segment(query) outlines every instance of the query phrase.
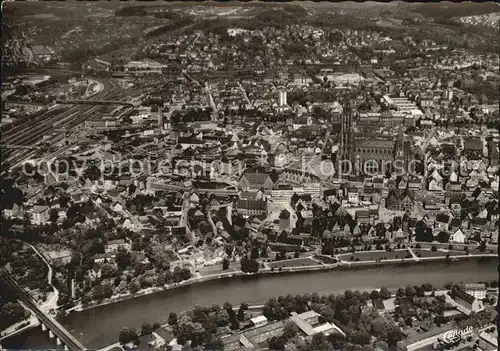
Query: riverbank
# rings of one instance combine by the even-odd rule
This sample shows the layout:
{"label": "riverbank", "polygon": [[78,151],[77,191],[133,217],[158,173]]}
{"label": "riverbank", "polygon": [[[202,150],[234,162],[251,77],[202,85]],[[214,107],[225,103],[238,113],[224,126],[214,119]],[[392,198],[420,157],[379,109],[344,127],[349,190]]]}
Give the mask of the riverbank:
{"label": "riverbank", "polygon": [[448,259],[445,257],[417,257],[402,259],[390,259],[379,261],[372,260],[368,261],[355,261],[357,262],[344,261],[333,264],[323,264],[304,266],[284,267],[279,270],[268,268],[261,269],[256,273],[245,273],[239,270],[230,272],[196,277],[178,283],[166,284],[162,287],[155,287],[142,290],[135,294],[128,293],[117,296],[98,303],[92,303],[85,306],[80,304],[68,310],[68,312],[75,311],[79,312],[116,303],[127,300],[161,292],[219,279],[227,279],[237,277],[250,276],[281,275],[293,273],[338,270],[355,270],[381,267],[388,266],[407,266],[432,263],[437,261],[458,260],[466,260],[493,259],[499,257],[494,254],[463,255],[453,256]]}
{"label": "riverbank", "polygon": [[[243,302],[253,305],[265,303],[269,298],[291,294],[295,295],[316,292],[321,295],[328,294],[340,294],[348,290],[370,291],[376,288],[385,287],[390,290],[402,286],[428,283],[441,290],[447,282],[470,283],[498,280],[498,259],[480,259],[461,260],[447,263],[443,260],[423,261],[419,264],[401,265],[378,265],[374,267],[361,266],[356,269],[338,269],[296,272],[290,273],[284,271],[273,274],[246,275],[237,277],[216,279],[197,284],[193,284],[128,299],[118,303],[113,303],[81,311],[74,311],[60,321],[66,328],[72,334],[89,349],[100,349],[115,342],[122,326],[127,326],[139,330],[144,322],[158,321],[161,325],[167,323],[169,312],[179,313],[192,308],[196,305],[221,305],[228,301],[235,306]],[[34,328],[19,336],[5,340],[3,346],[7,349],[50,349],[56,346],[40,328]]]}
{"label": "riverbank", "polygon": [[[425,294],[427,296],[432,295],[439,296],[444,296],[449,304],[457,305],[456,303],[448,294],[448,290],[444,289],[445,290],[440,290],[426,291]],[[107,346],[97,351],[109,351],[113,349],[119,349],[123,350],[121,342],[116,342]],[[261,314],[265,304],[254,304],[252,305],[247,305],[247,310],[259,311]],[[391,296],[389,299],[394,299],[397,295],[398,290],[406,287],[402,286],[403,287],[387,289],[390,292]],[[367,288],[359,290],[362,293],[370,293],[374,290],[380,291],[380,288],[369,289]],[[167,323],[161,325],[162,328],[169,329],[170,325]],[[234,312],[237,312],[240,306],[238,305],[232,308]],[[153,334],[156,340],[161,339],[161,337],[154,333]],[[486,329],[492,327],[490,325],[482,329]]]}

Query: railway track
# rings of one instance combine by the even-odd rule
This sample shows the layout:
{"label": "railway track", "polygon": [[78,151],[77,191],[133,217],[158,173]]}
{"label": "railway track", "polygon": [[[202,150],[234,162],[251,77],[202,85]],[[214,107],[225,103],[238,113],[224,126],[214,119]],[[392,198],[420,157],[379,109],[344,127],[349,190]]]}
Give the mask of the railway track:
{"label": "railway track", "polygon": [[[51,123],[46,123],[28,135],[23,136],[16,140],[16,144],[23,145],[35,144],[41,141],[45,135],[49,134],[53,130],[54,126],[59,120],[55,121],[52,118]],[[103,106],[94,106],[85,111],[68,116],[58,117],[64,120],[56,126],[59,128],[67,128],[69,129],[83,122],[93,113],[98,111]],[[8,169],[17,164],[34,155],[37,150],[11,150],[12,152],[8,157],[4,159],[3,165],[4,169]]]}
{"label": "railway track", "polygon": [[[104,106],[96,105],[90,106],[81,105],[63,109],[58,115],[51,111],[27,122],[17,128],[12,135],[10,132],[2,142],[6,144],[27,145],[36,144],[42,140],[45,135],[49,134],[54,127],[63,128],[71,128],[85,121],[91,113],[96,112]],[[7,170],[19,164],[36,153],[36,150],[25,150],[21,149],[17,150],[4,150],[3,159],[3,170]],[[109,98],[120,94],[112,90],[112,91],[92,97],[90,100]]]}
{"label": "railway track", "polygon": [[[2,142],[6,144],[25,145],[35,145],[41,141],[45,135],[50,134],[55,127],[70,130],[87,120],[90,115],[99,111],[104,105],[76,105],[68,108],[59,106],[50,111],[23,124],[10,131]],[[109,80],[108,84],[111,91],[97,94],[88,100],[106,100],[123,98],[123,92],[129,97],[152,90],[163,82],[130,89],[123,91],[116,91],[116,84]],[[2,165],[3,170],[9,170],[22,164],[23,162],[36,154],[37,150],[15,149],[7,149],[3,148],[3,159]]]}

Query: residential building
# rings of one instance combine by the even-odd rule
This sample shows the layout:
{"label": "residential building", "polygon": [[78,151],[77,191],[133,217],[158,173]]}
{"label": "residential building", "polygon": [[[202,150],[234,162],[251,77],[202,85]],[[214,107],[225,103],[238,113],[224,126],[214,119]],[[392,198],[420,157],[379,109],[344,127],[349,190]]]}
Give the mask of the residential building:
{"label": "residential building", "polygon": [[481,302],[472,295],[468,294],[464,289],[458,286],[454,286],[450,292],[450,295],[455,302],[467,310],[472,312],[476,312],[480,310],[482,306]]}
{"label": "residential building", "polygon": [[259,216],[267,214],[267,201],[263,200],[250,200],[252,199],[244,200],[239,199],[236,205],[237,212],[243,215],[248,216]]}
{"label": "residential building", "polygon": [[119,239],[117,240],[112,240],[107,242],[104,248],[106,253],[115,253],[121,250],[124,250],[129,251],[131,247],[130,243],[127,242],[123,239]]}
{"label": "residential building", "polygon": [[49,207],[47,206],[34,206],[30,211],[32,215],[32,220],[35,224],[40,225],[44,223],[48,220],[49,216]]}
{"label": "residential building", "polygon": [[484,283],[470,283],[464,285],[463,288],[467,294],[468,294],[480,300],[484,299],[486,296],[487,289]]}
{"label": "residential building", "polygon": [[270,190],[273,188],[273,182],[270,177],[268,173],[252,172],[245,172],[239,181],[239,185],[241,189],[248,190],[257,190],[261,189]]}

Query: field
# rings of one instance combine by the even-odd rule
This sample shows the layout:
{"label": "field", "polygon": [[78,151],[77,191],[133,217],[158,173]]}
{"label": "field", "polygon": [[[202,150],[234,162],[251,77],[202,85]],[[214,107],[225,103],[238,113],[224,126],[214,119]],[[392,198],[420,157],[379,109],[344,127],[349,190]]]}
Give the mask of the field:
{"label": "field", "polygon": [[271,268],[279,269],[280,268],[292,267],[307,266],[319,265],[322,264],[310,258],[296,258],[298,259],[293,259],[280,261],[276,261],[267,263],[270,269]]}
{"label": "field", "polygon": [[[447,252],[439,251],[423,250],[417,249],[413,249],[414,253],[418,256],[423,258],[432,257],[445,257]],[[450,257],[452,254],[453,253],[450,253]]]}
{"label": "field", "polygon": [[[406,258],[409,253],[405,250],[395,250],[397,251],[385,252],[387,251],[359,252],[355,252],[355,253],[339,255],[338,258],[343,261],[370,261],[390,259],[401,259]],[[351,256],[353,259],[351,260]]]}
{"label": "field", "polygon": [[218,267],[204,267],[199,269],[199,274],[204,277],[204,276],[208,276],[216,274],[220,274],[236,272],[239,268],[239,264],[235,264],[230,266],[227,270],[223,270],[221,264],[218,265]]}

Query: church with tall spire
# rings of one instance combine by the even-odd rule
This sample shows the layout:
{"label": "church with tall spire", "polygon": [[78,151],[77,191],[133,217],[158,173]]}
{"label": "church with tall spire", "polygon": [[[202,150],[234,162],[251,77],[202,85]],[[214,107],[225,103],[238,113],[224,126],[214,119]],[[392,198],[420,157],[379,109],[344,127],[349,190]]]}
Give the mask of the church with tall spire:
{"label": "church with tall spire", "polygon": [[343,109],[341,117],[341,130],[340,134],[339,155],[338,160],[348,160],[353,161],[352,156],[353,133],[352,116],[352,112],[349,99],[345,96],[343,103]]}
{"label": "church with tall spire", "polygon": [[363,134],[355,134],[353,122],[353,113],[350,100],[345,96],[343,103],[343,109],[341,117],[341,125],[339,139],[339,146],[337,154],[337,160],[339,166],[342,165],[342,171],[346,172],[349,168],[346,162],[339,163],[343,161],[351,161],[352,171],[360,174],[367,173],[371,174],[376,173],[382,174],[391,169],[397,159],[402,161],[405,168],[408,162],[409,146],[405,140],[401,128],[396,139],[383,136],[375,136],[369,131]]}

